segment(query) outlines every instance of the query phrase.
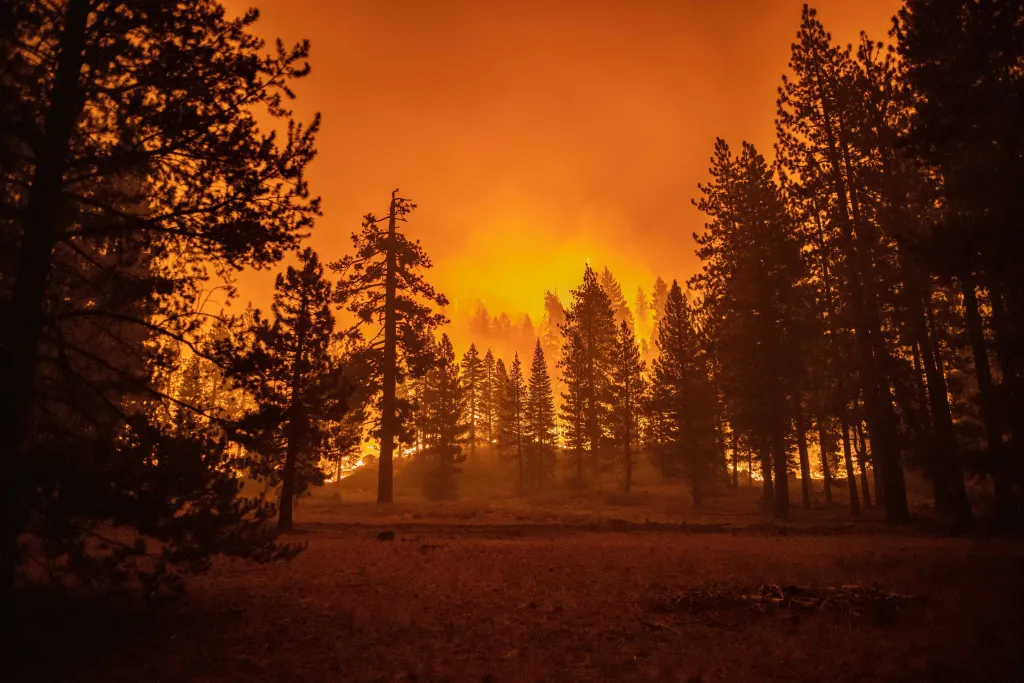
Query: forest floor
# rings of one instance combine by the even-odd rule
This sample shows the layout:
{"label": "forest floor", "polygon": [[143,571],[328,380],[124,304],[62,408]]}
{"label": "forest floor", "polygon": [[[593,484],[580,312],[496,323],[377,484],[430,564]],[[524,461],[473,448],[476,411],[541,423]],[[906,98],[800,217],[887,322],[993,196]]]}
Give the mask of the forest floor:
{"label": "forest floor", "polygon": [[1015,539],[945,535],[928,523],[925,509],[916,510],[921,521],[903,529],[886,528],[877,509],[852,522],[841,501],[802,511],[797,484],[793,520],[780,526],[758,511],[755,486],[714,498],[700,513],[692,510],[681,486],[652,483],[627,496],[606,489],[553,491],[523,499],[479,489],[458,503],[425,503],[403,489],[393,507],[374,506],[369,475],[320,490],[296,509],[297,528],[288,538],[308,545],[293,561],[263,566],[225,560],[191,582],[184,598],[155,609],[71,608],[40,614],[19,638],[21,672],[12,681],[437,681],[1024,681],[1024,544]]}

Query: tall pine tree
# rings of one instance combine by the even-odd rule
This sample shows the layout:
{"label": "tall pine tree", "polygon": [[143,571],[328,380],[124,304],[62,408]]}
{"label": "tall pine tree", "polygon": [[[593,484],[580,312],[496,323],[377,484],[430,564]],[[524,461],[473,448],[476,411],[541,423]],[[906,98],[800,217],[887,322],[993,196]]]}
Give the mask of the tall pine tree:
{"label": "tall pine tree", "polygon": [[631,326],[633,323],[633,315],[629,308],[621,285],[616,279],[608,267],[606,266],[603,270],[599,278],[599,284],[609,298],[616,324],[623,322],[628,322]]}
{"label": "tall pine tree", "polygon": [[864,401],[875,463],[883,482],[887,519],[893,523],[906,522],[909,518],[893,392],[892,372],[895,366],[886,338],[880,302],[887,282],[878,277],[881,241],[868,196],[861,181],[867,172],[864,149],[854,135],[864,120],[860,97],[854,94],[856,72],[849,49],[835,46],[813,10],[805,5],[797,41],[793,44],[790,65],[793,75],[784,79],[779,91],[777,121],[779,162],[805,193],[814,194],[828,210],[830,225],[835,226],[842,255],[844,286],[840,291],[854,327],[858,385]]}
{"label": "tall pine tree", "polygon": [[480,407],[482,431],[484,442],[488,448],[492,448],[496,434],[497,420],[495,377],[495,359],[490,349],[487,349],[481,364],[481,370],[482,378],[480,396]]}
{"label": "tall pine tree", "polygon": [[412,241],[398,229],[398,223],[406,221],[415,204],[399,196],[397,188],[392,193],[385,229],[378,224],[384,221],[369,213],[364,219],[361,232],[351,236],[356,253],[329,265],[341,276],[336,295],[363,325],[372,325],[379,329],[370,346],[375,372],[372,380],[380,391],[380,450],[378,484],[378,503],[387,504],[393,502],[393,454],[400,429],[396,388],[408,374],[415,376],[423,373],[430,359],[426,352],[434,329],[446,320],[442,314],[433,310],[433,306],[445,307],[447,299],[426,282],[420,272],[431,267],[431,262],[418,241]]}
{"label": "tall pine tree", "polygon": [[[328,423],[344,418],[351,390],[339,358],[331,354],[335,322],[332,312],[333,289],[315,252],[307,248],[300,254],[298,267],[289,266],[276,280],[270,319],[265,319],[257,309],[245,337],[252,337],[247,350],[230,359],[230,372],[255,400],[256,411],[241,421],[239,437],[255,456],[250,465],[253,476],[280,484],[278,530],[291,531],[294,500],[312,484],[322,484],[326,474],[318,468]],[[223,347],[224,354],[233,354],[236,345],[229,344]]]}
{"label": "tall pine tree", "polygon": [[612,412],[611,418],[613,441],[618,452],[615,460],[621,461],[624,477],[624,492],[630,493],[633,479],[634,457],[640,438],[640,417],[642,413],[646,390],[644,377],[645,365],[641,358],[639,348],[631,326],[625,321],[621,321],[619,327],[613,352],[611,378]]}
{"label": "tall pine tree", "polygon": [[462,361],[462,390],[466,413],[465,420],[468,427],[467,436],[471,457],[476,455],[476,447],[480,437],[479,423],[483,420],[483,397],[486,383],[484,363],[481,359],[475,345],[471,343],[470,347],[464,355]]}
{"label": "tall pine tree", "polygon": [[458,487],[456,476],[460,471],[457,465],[467,459],[462,446],[468,426],[464,418],[465,414],[458,362],[448,334],[443,334],[436,347],[436,356],[432,366],[425,376],[423,397],[424,411],[424,430],[427,444],[426,455],[433,460],[433,467],[425,479],[424,494],[429,500],[448,500],[458,497]]}
{"label": "tall pine tree", "polygon": [[525,431],[528,443],[530,470],[533,486],[538,490],[542,488],[545,481],[553,476],[556,457],[555,453],[557,437],[556,415],[552,388],[542,345],[538,338],[535,348],[531,365],[526,410],[526,424]]}
{"label": "tall pine tree", "polygon": [[658,324],[657,341],[658,356],[653,363],[654,383],[652,401],[653,418],[660,423],[656,460],[667,476],[685,476],[689,481],[695,506],[701,505],[717,455],[715,439],[714,390],[690,309],[679,285],[674,281],[666,299],[665,308]]}
{"label": "tall pine tree", "polygon": [[[740,158],[734,158],[726,142],[718,139],[712,161],[712,181],[700,188],[704,197],[696,205],[709,219],[697,240],[704,269],[692,282],[703,295],[703,304],[712,308],[705,316],[715,321],[716,351],[723,394],[731,408],[732,424],[770,446],[774,468],[774,487],[771,498],[777,517],[788,516],[788,439],[795,418],[799,443],[805,428],[800,408],[802,348],[808,341],[809,329],[798,325],[810,298],[806,284],[806,269],[788,210],[773,171],[750,143],[744,143]],[[802,464],[807,464],[805,443],[800,449]],[[805,485],[809,487],[809,468],[805,468]],[[765,505],[770,500],[766,488]]]}
{"label": "tall pine tree", "polygon": [[595,473],[600,467],[600,455],[607,437],[610,406],[609,382],[615,337],[615,321],[610,299],[598,282],[597,274],[587,264],[582,285],[572,292],[572,302],[566,313],[566,321],[562,327],[564,341],[561,365],[566,391],[563,395],[563,418],[568,424],[569,440],[578,460],[578,476],[582,476],[582,458],[585,450]]}
{"label": "tall pine tree", "polygon": [[527,396],[527,387],[518,353],[516,353],[509,372],[504,397],[503,413],[505,425],[506,443],[516,461],[518,474],[516,487],[517,493],[521,495],[525,490],[526,480]]}

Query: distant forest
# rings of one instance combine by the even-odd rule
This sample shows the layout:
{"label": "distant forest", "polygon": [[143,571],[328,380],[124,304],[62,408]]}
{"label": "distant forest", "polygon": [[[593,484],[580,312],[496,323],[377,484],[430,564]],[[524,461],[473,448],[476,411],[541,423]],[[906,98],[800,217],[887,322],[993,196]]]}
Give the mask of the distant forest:
{"label": "distant forest", "polygon": [[[312,230],[351,228],[320,225],[320,203],[304,174],[315,153],[320,117],[298,122],[289,108],[294,83],[309,73],[308,43],[266,45],[252,33],[257,11],[232,19],[218,2],[7,1],[0,6],[0,447],[3,459],[4,595],[32,574],[99,585],[135,577],[152,593],[178,586],[183,572],[203,570],[217,553],[264,561],[300,551],[273,532],[291,530],[293,509],[301,495],[358,465],[378,468],[378,502],[393,502],[395,464],[420,463],[427,499],[457,498],[460,464],[470,458],[504,458],[516,464],[508,489],[521,496],[555,484],[584,487],[596,476],[615,476],[626,493],[640,457],[684,483],[696,506],[741,484],[760,485],[765,509],[785,520],[792,504],[811,506],[811,480],[823,481],[825,500],[843,486],[853,515],[877,504],[894,525],[911,519],[904,473],[918,471],[932,484],[934,511],[960,529],[983,517],[1006,529],[1024,520],[1024,280],[1020,273],[1024,198],[1024,13],[1020,2],[908,0],[894,21],[890,47],[867,35],[851,46],[836,44],[811,8],[805,8],[778,93],[774,150],[759,150],[745,141],[708,140],[709,169],[705,183],[679,192],[705,219],[695,238],[703,268],[689,279],[670,273],[634,293],[624,292],[608,267],[580,263],[581,281],[562,299],[548,292],[541,321],[517,320],[479,308],[469,323],[474,345],[456,350],[445,330],[447,298],[427,281],[431,262],[415,235],[415,204],[395,189],[385,210],[366,215],[345,257],[325,263],[306,241]],[[236,297],[235,275],[247,269],[275,269],[277,282],[270,307],[209,311],[213,295]],[[967,492],[977,485],[992,493],[973,506]],[[801,501],[789,501],[789,481],[802,482]]]}

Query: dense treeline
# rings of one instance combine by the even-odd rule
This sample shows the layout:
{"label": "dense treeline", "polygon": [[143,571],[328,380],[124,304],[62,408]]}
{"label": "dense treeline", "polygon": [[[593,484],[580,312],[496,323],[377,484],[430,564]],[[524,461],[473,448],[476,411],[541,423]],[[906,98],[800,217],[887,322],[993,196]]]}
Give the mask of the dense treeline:
{"label": "dense treeline", "polygon": [[[991,480],[999,523],[1019,522],[1024,506],[1021,442],[1024,281],[1016,271],[1023,196],[1024,8],[1010,0],[907,1],[893,25],[893,50],[864,36],[856,47],[836,45],[811,8],[805,9],[778,100],[773,161],[749,143],[714,142],[709,177],[694,202],[706,225],[694,238],[703,268],[687,282],[657,280],[630,301],[609,269],[585,271],[566,303],[548,291],[540,326],[479,310],[470,327],[479,338],[460,357],[442,328],[447,301],[422,276],[432,264],[421,246],[401,229],[416,206],[395,191],[383,217],[367,214],[349,256],[325,265],[304,243],[321,210],[305,181],[320,122],[297,123],[288,107],[294,81],[308,74],[308,44],[267,48],[251,31],[257,11],[230,20],[218,2],[11,1],[0,8],[0,450],[4,475],[2,564],[5,608],[12,603],[15,578],[73,578],[90,586],[131,577],[153,594],[221,552],[265,561],[297,550],[277,543],[265,520],[290,530],[295,499],[360,457],[364,440],[378,443],[379,502],[394,500],[394,457],[409,456],[425,468],[423,494],[442,499],[457,496],[459,463],[487,454],[514,462],[512,489],[521,495],[563,480],[579,487],[611,471],[629,493],[638,456],[648,457],[667,476],[685,479],[696,504],[728,487],[760,480],[766,510],[788,516],[790,477],[798,472],[803,506],[814,504],[813,481],[821,475],[826,503],[837,485],[847,486],[852,515],[877,502],[893,524],[910,519],[904,472],[919,469],[932,484],[936,511],[966,526],[974,516],[967,483]],[[271,309],[211,310],[213,297],[234,299],[233,275],[242,269],[279,267]],[[486,344],[513,330],[533,356],[497,358]]]}
{"label": "dense treeline", "polygon": [[[1021,148],[1017,122],[1020,112],[1022,27],[1020,4],[1000,2],[963,3],[908,2],[894,23],[895,50],[862,35],[857,47],[836,45],[811,8],[805,8],[786,77],[779,90],[775,160],[771,163],[749,142],[734,150],[723,140],[716,141],[708,181],[693,204],[707,217],[704,230],[694,236],[704,268],[688,282],[690,297],[676,284],[655,283],[652,301],[639,291],[633,314],[611,272],[588,269],[566,308],[550,292],[544,308],[559,318],[555,339],[546,320],[541,340],[558,367],[562,450],[574,482],[621,462],[628,491],[634,446],[645,448],[666,474],[685,475],[698,503],[708,482],[720,478],[737,485],[739,469],[759,470],[765,507],[783,519],[788,515],[790,472],[799,473],[802,505],[812,505],[812,479],[820,472],[827,502],[837,481],[845,478],[852,514],[877,501],[894,524],[909,519],[904,470],[921,470],[933,486],[936,510],[968,525],[973,517],[964,477],[991,479],[999,521],[1011,522],[1023,508],[1019,439],[1021,278],[1014,274],[1014,229],[1021,223]],[[487,312],[480,309],[476,331],[486,332]]]}
{"label": "dense treeline", "polygon": [[[967,524],[973,515],[964,488],[964,474],[991,476],[1002,521],[1014,519],[1021,509],[1020,454],[1013,430],[1020,416],[1014,349],[1019,347],[1021,278],[1011,275],[1003,258],[1015,251],[1011,232],[1021,222],[1020,199],[1010,186],[1022,178],[1019,134],[1004,122],[1020,113],[1021,6],[1012,2],[944,3],[910,1],[896,18],[896,52],[863,35],[857,47],[836,46],[812,9],[806,7],[778,100],[776,158],[771,166],[746,142],[737,155],[723,140],[716,143],[709,181],[697,206],[709,219],[697,239],[704,268],[690,283],[697,296],[708,352],[714,354],[724,423],[737,441],[745,441],[772,459],[775,477],[786,479],[789,445],[795,441],[807,505],[807,439],[816,431],[825,473],[830,475],[829,446],[838,433],[854,513],[858,512],[850,431],[866,436],[877,479],[876,497],[893,523],[909,519],[903,469],[921,468],[933,484],[936,508]],[[786,516],[786,487],[775,484],[774,505],[777,515]],[[764,466],[766,501],[771,492]]]}

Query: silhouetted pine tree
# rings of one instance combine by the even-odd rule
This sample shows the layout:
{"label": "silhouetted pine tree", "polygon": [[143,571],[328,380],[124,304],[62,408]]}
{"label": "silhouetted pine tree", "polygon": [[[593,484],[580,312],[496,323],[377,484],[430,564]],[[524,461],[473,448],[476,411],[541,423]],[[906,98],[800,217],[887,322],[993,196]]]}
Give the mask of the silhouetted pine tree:
{"label": "silhouetted pine tree", "polygon": [[581,459],[584,448],[588,454],[591,466],[596,472],[600,465],[600,455],[607,433],[610,407],[609,382],[615,335],[614,317],[609,298],[599,284],[596,274],[587,264],[582,285],[572,292],[572,303],[566,313],[566,322],[561,326],[564,338],[562,365],[564,382],[567,390],[563,397],[563,418],[568,424],[567,431],[573,434],[569,441]]}
{"label": "silhouetted pine tree", "polygon": [[635,311],[634,313],[636,337],[641,344],[645,341],[650,339],[652,326],[651,305],[647,295],[641,286],[638,285],[634,302]]}
{"label": "silhouetted pine tree", "polygon": [[625,321],[632,325],[633,323],[633,315],[629,308],[621,286],[606,265],[599,278],[599,284],[609,299],[616,324]]}
{"label": "silhouetted pine tree", "polygon": [[508,377],[504,397],[503,413],[505,425],[506,443],[516,461],[518,474],[516,487],[517,493],[521,495],[525,490],[526,465],[527,411],[527,387],[518,355],[516,352]]}
{"label": "silhouetted pine tree", "polygon": [[563,389],[561,378],[558,368],[561,358],[563,342],[561,328],[565,321],[565,310],[557,294],[547,290],[544,295],[544,314],[540,328],[540,340],[547,364],[549,378],[553,381],[552,388],[555,395],[560,397]]}
{"label": "silhouetted pine tree", "polygon": [[[322,442],[328,422],[341,420],[347,409],[351,389],[344,376],[341,361],[331,353],[335,322],[331,309],[333,301],[333,286],[323,276],[323,268],[315,252],[307,248],[300,254],[298,267],[291,267],[277,276],[270,320],[264,318],[258,309],[254,312],[252,327],[242,333],[252,341],[247,349],[230,360],[229,371],[255,400],[256,410],[241,421],[239,437],[254,456],[249,466],[254,477],[280,485],[279,531],[291,530],[294,500],[312,484],[321,485],[326,474],[319,469]],[[222,346],[223,354],[233,354],[236,344]]]}
{"label": "silhouetted pine tree", "polygon": [[587,364],[585,354],[585,345],[579,337],[579,330],[568,330],[565,335],[565,343],[559,367],[565,391],[561,394],[562,402],[560,410],[560,418],[562,422],[563,448],[570,453],[570,466],[574,471],[574,484],[581,487],[585,481],[584,473],[585,455],[588,443],[586,413],[588,403],[586,398],[587,384]]}
{"label": "silhouetted pine tree", "polygon": [[531,475],[533,486],[538,490],[542,488],[545,481],[553,477],[556,458],[555,453],[557,438],[556,415],[552,388],[542,345],[538,338],[535,348],[531,367],[526,408],[526,419],[525,432],[527,440]]}
{"label": "silhouetted pine tree", "polygon": [[[712,182],[701,186],[703,196],[696,206],[710,218],[697,241],[704,268],[694,280],[694,286],[705,294],[704,303],[714,307],[717,360],[720,364],[721,389],[734,427],[750,435],[759,443],[769,443],[774,467],[774,491],[765,476],[765,506],[771,502],[778,517],[785,518],[788,513],[788,468],[787,441],[800,399],[801,351],[810,330],[797,324],[810,300],[806,288],[806,270],[790,216],[772,171],[752,145],[744,142],[742,156],[734,158],[725,142],[718,139],[712,161]],[[807,463],[805,441],[800,447],[802,465]],[[796,420],[805,429],[803,418]]]}
{"label": "silhouetted pine tree", "polygon": [[483,403],[484,385],[486,381],[484,370],[484,364],[480,357],[475,344],[471,344],[469,349],[464,355],[462,361],[462,385],[463,398],[466,411],[465,420],[468,428],[467,437],[471,456],[475,456],[479,435],[478,424],[481,420],[483,413]]}
{"label": "silhouetted pine tree", "polygon": [[653,285],[651,297],[651,307],[652,323],[654,332],[656,335],[658,325],[664,312],[665,303],[667,299],[669,289],[667,284],[659,275],[656,279]]}
{"label": "silhouetted pine tree", "polygon": [[443,334],[436,347],[436,358],[424,378],[424,428],[427,445],[426,455],[434,460],[434,466],[427,475],[424,484],[424,497],[433,500],[449,500],[458,497],[458,485],[455,476],[461,472],[457,465],[467,459],[462,447],[468,427],[464,417],[465,413],[460,381],[459,365],[448,334]]}
{"label": "silhouetted pine tree", "polygon": [[480,411],[481,417],[480,421],[483,427],[483,437],[488,448],[492,447],[496,437],[497,419],[497,405],[496,400],[497,392],[495,387],[496,379],[495,359],[490,349],[488,349],[481,363],[482,379],[480,397]]}
{"label": "silhouetted pine tree", "polygon": [[618,452],[615,460],[621,462],[624,474],[624,492],[630,493],[633,479],[634,457],[640,438],[640,419],[646,394],[646,383],[643,375],[645,368],[632,328],[626,321],[622,321],[619,326],[612,357],[611,382],[612,409],[611,422],[613,441]]}
{"label": "silhouetted pine tree", "polygon": [[506,452],[511,441],[510,432],[510,421],[507,413],[509,376],[503,360],[499,358],[495,363],[495,369],[493,377],[493,401],[495,421],[495,432],[494,436],[496,449],[500,455]]}
{"label": "silhouetted pine tree", "polygon": [[525,351],[532,348],[537,338],[537,334],[531,318],[528,314],[524,314],[520,319],[519,323],[516,327],[516,334],[514,337],[515,348],[517,352],[520,350]]}
{"label": "silhouetted pine tree", "polygon": [[341,419],[330,420],[323,427],[320,448],[321,466],[326,472],[328,467],[333,467],[333,476],[335,483],[340,485],[343,468],[353,466],[361,460],[360,447],[363,437],[363,425],[367,418],[364,404],[349,408]]}
{"label": "silhouetted pine tree", "polygon": [[[0,268],[4,303],[0,337],[0,460],[4,525],[0,551],[0,611],[11,605],[15,567],[22,560],[18,536],[29,532],[46,540],[35,545],[71,573],[85,572],[94,564],[79,550],[96,522],[117,518],[125,532],[133,528],[167,550],[157,561],[135,562],[152,544],[126,543],[96,566],[100,583],[126,576],[110,568],[153,567],[152,581],[170,582],[180,575],[173,568],[202,569],[211,553],[262,554],[272,549],[258,524],[243,524],[263,503],[240,500],[235,474],[221,462],[227,444],[175,436],[153,421],[163,400],[153,375],[174,356],[166,351],[170,339],[196,347],[205,317],[199,313],[206,283],[248,266],[271,266],[310,229],[320,204],[310,196],[303,172],[314,155],[318,117],[308,127],[297,124],[286,104],[295,80],[307,74],[308,43],[265,53],[263,41],[254,35],[255,9],[233,19],[218,2],[122,4],[76,0],[56,3],[14,0],[5,3],[0,56],[0,161],[3,173],[0,218]],[[61,505],[51,504],[59,482]],[[282,133],[268,136],[261,124]]]}
{"label": "silhouetted pine tree", "polygon": [[[1024,513],[1024,380],[1021,349],[1024,345],[1024,290],[1019,273],[1020,253],[1019,227],[1024,220],[1020,189],[1024,178],[1019,121],[1024,117],[1024,79],[1020,68],[1024,47],[1021,29],[1024,9],[1019,2],[969,2],[962,0],[943,3],[908,0],[900,11],[894,31],[906,88],[912,101],[913,114],[900,146],[914,154],[929,177],[938,179],[939,213],[931,228],[909,238],[915,252],[925,254],[925,269],[947,281],[956,278],[963,295],[963,315],[970,346],[987,451],[984,469],[993,475],[1000,517],[1006,522]],[[937,407],[936,440],[940,445],[948,440],[951,426],[946,420],[940,384],[946,384],[934,349],[923,348],[922,358],[936,365],[929,371],[936,389],[932,403]],[[957,462],[952,464],[950,477],[954,502],[959,496]],[[986,326],[991,330],[991,344],[986,337]]]}
{"label": "silhouetted pine tree", "polygon": [[660,276],[655,279],[652,289],[650,306],[651,326],[650,341],[646,345],[646,352],[643,357],[646,363],[651,364],[657,353],[657,348],[656,341],[658,325],[663,314],[668,292],[668,286]]}
{"label": "silhouetted pine tree", "polygon": [[375,367],[371,382],[380,387],[380,450],[378,484],[378,503],[391,503],[393,499],[393,450],[400,429],[395,387],[409,374],[415,376],[423,373],[429,359],[426,353],[433,330],[446,320],[443,314],[433,311],[432,306],[445,306],[448,300],[424,280],[421,271],[431,267],[431,263],[418,241],[410,241],[397,227],[415,207],[408,199],[397,196],[397,189],[392,192],[386,230],[378,226],[381,220],[369,213],[364,219],[361,232],[352,236],[355,253],[329,265],[341,278],[337,288],[337,299],[356,315],[360,324],[380,327],[380,333],[374,336],[369,351]]}
{"label": "silhouetted pine tree", "polygon": [[714,413],[713,409],[714,389],[710,381],[706,361],[702,353],[697,331],[693,325],[690,310],[679,284],[673,281],[657,331],[658,356],[653,363],[653,383],[652,410],[660,432],[655,454],[656,462],[667,476],[684,476],[689,480],[695,506],[701,505],[708,479],[716,458]]}
{"label": "silhouetted pine tree", "polygon": [[884,482],[887,519],[892,523],[909,520],[891,375],[894,366],[883,328],[880,301],[887,280],[878,277],[876,266],[881,263],[879,234],[868,197],[860,181],[867,169],[855,132],[864,117],[858,97],[853,94],[856,71],[848,49],[836,48],[813,11],[805,5],[797,43],[793,44],[790,66],[794,77],[784,79],[779,91],[777,126],[779,132],[778,161],[806,192],[815,194],[828,209],[832,224],[837,228],[842,253],[845,285],[839,292],[849,309],[856,340],[857,378],[865,404],[876,462]]}

